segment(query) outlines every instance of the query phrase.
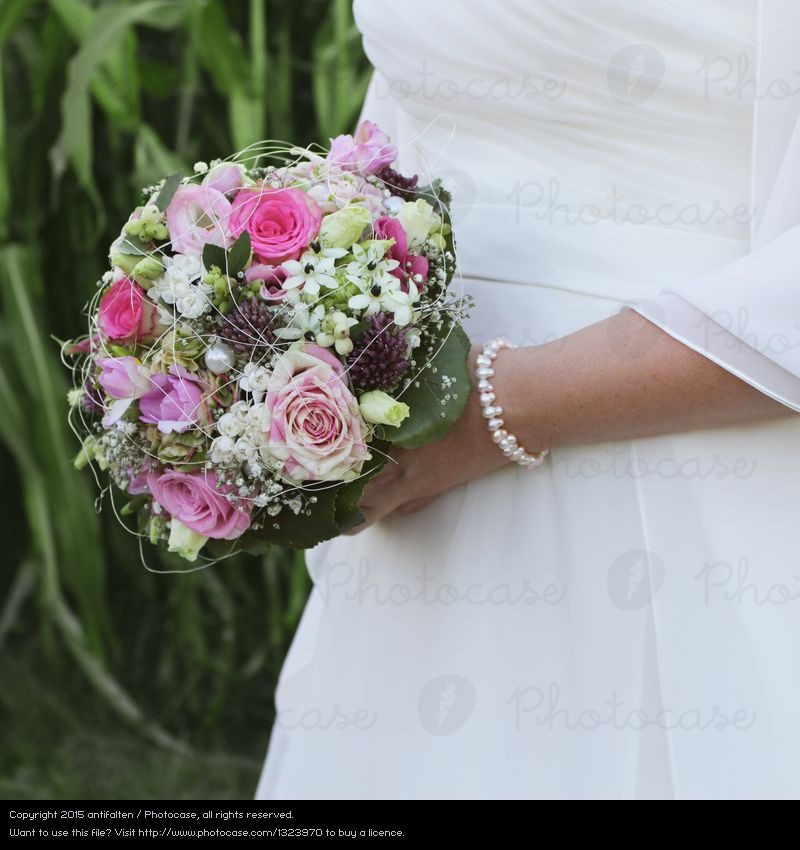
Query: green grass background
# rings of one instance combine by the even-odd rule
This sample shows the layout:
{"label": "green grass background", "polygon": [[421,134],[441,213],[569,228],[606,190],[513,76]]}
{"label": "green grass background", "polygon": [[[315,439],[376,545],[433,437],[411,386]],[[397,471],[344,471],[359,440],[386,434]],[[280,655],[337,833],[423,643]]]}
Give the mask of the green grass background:
{"label": "green grass background", "polygon": [[[183,575],[156,575],[143,567],[137,540],[120,527],[107,498],[103,500],[89,470],[78,473],[70,465],[79,445],[66,425],[68,377],[54,340],[74,337],[86,329],[81,312],[105,266],[107,248],[137,200],[139,188],[162,176],[268,137],[307,144],[351,129],[363,99],[369,74],[347,0],[0,0],[0,467],[2,471],[0,641],[0,791],[7,799],[251,798],[267,744],[275,680],[309,588],[301,555],[276,551],[260,559],[240,555],[209,569]],[[183,569],[187,565],[149,547],[145,554],[152,569]]]}

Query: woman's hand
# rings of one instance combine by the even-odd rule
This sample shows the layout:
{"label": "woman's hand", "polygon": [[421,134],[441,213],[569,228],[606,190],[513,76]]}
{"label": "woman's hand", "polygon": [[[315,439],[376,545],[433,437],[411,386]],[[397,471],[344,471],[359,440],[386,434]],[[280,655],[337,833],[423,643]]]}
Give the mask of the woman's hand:
{"label": "woman's hand", "polygon": [[[675,339],[632,310],[624,310],[607,319],[546,344],[503,351],[495,362],[493,383],[506,427],[530,453],[560,446],[622,440],[789,417],[797,414]],[[442,440],[414,450],[393,452],[393,460],[366,486],[362,504],[367,521],[356,532],[393,511],[409,513],[445,491],[510,463],[491,441],[473,385],[465,414]],[[472,372],[478,348],[473,347],[469,364]]]}
{"label": "woman's hand", "polygon": [[[385,467],[366,485],[360,505],[367,521],[348,533],[355,534],[388,514],[394,512],[405,514],[417,509],[451,488],[493,471],[509,462],[492,442],[480,409],[476,391],[473,384],[464,414],[442,439],[413,450],[394,449]],[[470,371],[472,374],[479,347],[473,346],[470,358]]]}

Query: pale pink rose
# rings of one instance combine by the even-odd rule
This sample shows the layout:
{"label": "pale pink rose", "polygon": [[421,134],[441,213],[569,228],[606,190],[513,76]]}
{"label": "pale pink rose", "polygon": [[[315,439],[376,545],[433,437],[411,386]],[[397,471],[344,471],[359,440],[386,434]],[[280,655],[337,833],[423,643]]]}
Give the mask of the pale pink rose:
{"label": "pale pink rose", "polygon": [[230,247],[231,242],[229,227],[231,204],[222,192],[212,186],[200,185],[185,185],[179,187],[167,207],[166,220],[173,252],[197,256],[201,254],[206,243],[226,248]]}
{"label": "pale pink rose", "polygon": [[262,426],[264,442],[263,453],[266,458],[283,462],[286,475],[295,481],[316,480],[349,480],[356,477],[369,454],[365,440],[366,426],[361,417],[357,401],[345,383],[345,374],[343,364],[328,350],[312,344],[288,350],[279,360],[268,382],[267,394],[263,404]]}
{"label": "pale pink rose", "polygon": [[341,135],[331,140],[331,146],[327,160],[347,170],[365,174],[376,174],[396,159],[397,153],[396,147],[389,143],[389,137],[375,124],[365,119],[358,126],[354,135]]}
{"label": "pale pink rose", "polygon": [[152,472],[147,475],[147,482],[154,499],[166,512],[192,530],[206,537],[231,540],[239,537],[250,525],[249,503],[243,500],[238,507],[229,502],[222,491],[216,488],[216,474],[199,472],[190,474],[172,470],[160,474]]}
{"label": "pale pink rose", "polygon": [[243,172],[241,167],[232,163],[220,163],[212,168],[205,176],[202,182],[203,185],[215,189],[221,193],[226,195],[241,188],[243,184]]}
{"label": "pale pink rose", "polygon": [[177,432],[182,433],[194,424],[207,421],[208,413],[204,398],[204,385],[191,373],[176,363],[169,368],[169,374],[160,373],[149,377],[150,390],[139,399],[140,420],[149,424],[156,424],[160,432],[165,433]]}
{"label": "pale pink rose", "polygon": [[114,282],[101,298],[98,314],[98,325],[101,332],[108,338],[120,341],[135,341],[154,335],[158,321],[158,312],[156,306],[147,299],[143,289],[126,277],[121,277]]}
{"label": "pale pink rose", "polygon": [[282,286],[287,276],[286,270],[281,266],[274,266],[266,264],[252,264],[245,274],[246,278],[249,282],[261,281],[260,297],[265,301],[274,302],[281,302],[285,297],[288,291]]}
{"label": "pale pink rose", "polygon": [[101,371],[98,377],[98,381],[104,392],[114,400],[102,421],[103,427],[109,427],[122,417],[135,399],[139,398],[150,390],[150,382],[147,372],[143,370],[138,359],[132,356],[125,356],[117,358],[104,358],[95,362]]}
{"label": "pale pink rose", "polygon": [[232,236],[237,237],[245,230],[249,233],[254,256],[258,263],[277,265],[287,260],[299,258],[318,234],[322,213],[316,203],[301,190],[292,188],[275,190],[258,187],[253,189],[247,188],[240,190],[234,202],[230,225]]}
{"label": "pale pink rose", "polygon": [[[380,239],[395,239],[395,244],[389,249],[389,258],[399,261],[399,266],[390,273],[406,284],[404,291],[407,291],[407,277],[418,274],[427,279],[429,268],[427,257],[409,254],[408,249],[407,236],[401,223],[398,219],[384,215],[376,221],[374,226],[375,238]],[[424,289],[424,284],[418,285],[419,292]]]}

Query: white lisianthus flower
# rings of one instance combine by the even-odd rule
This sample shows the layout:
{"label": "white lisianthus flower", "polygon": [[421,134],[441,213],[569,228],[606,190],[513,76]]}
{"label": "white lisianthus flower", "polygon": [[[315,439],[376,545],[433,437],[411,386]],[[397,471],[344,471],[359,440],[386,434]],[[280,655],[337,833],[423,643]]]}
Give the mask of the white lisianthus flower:
{"label": "white lisianthus flower", "polygon": [[411,414],[408,405],[395,399],[384,391],[375,390],[364,393],[359,400],[359,408],[365,421],[372,424],[382,424],[397,427]]}
{"label": "white lisianthus flower", "polygon": [[336,289],[339,285],[334,276],[335,272],[335,258],[306,251],[299,260],[291,260],[283,262],[282,267],[287,272],[287,277],[283,284],[284,289],[290,290],[302,287],[303,294],[315,297],[319,292],[321,287],[328,289]]}
{"label": "white lisianthus flower", "polygon": [[208,538],[194,531],[186,526],[177,519],[173,517],[170,522],[170,533],[168,543],[168,551],[176,553],[188,561],[195,561],[201,548],[207,543]]}
{"label": "white lisianthus flower", "polygon": [[319,233],[319,239],[322,244],[329,247],[343,249],[352,245],[359,240],[367,227],[371,224],[372,218],[370,212],[363,206],[351,204],[333,213],[324,217],[321,222]]}
{"label": "white lisianthus flower", "polygon": [[430,233],[440,230],[442,222],[441,218],[427,201],[421,198],[411,202],[406,202],[399,211],[397,216],[405,231],[407,236],[409,248],[420,248]]}

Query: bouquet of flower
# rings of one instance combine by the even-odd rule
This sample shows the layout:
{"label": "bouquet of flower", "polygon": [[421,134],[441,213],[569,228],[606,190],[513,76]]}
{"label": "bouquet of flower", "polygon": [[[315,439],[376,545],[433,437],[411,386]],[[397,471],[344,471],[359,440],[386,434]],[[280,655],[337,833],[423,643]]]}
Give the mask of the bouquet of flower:
{"label": "bouquet of flower", "polygon": [[397,151],[380,128],[365,120],[354,134],[336,137],[327,151],[258,145],[229,160],[195,164],[193,176],[174,175],[144,190],[141,201],[110,248],[110,264],[88,309],[88,336],[68,344],[77,382],[71,395],[71,421],[85,439],[75,464],[95,463],[128,498],[120,513],[137,516],[139,534],[191,560],[274,544],[305,549],[361,522],[358,504],[365,482],[386,463],[390,446],[410,448],[441,437],[463,412],[469,388],[468,341],[458,322],[464,315],[464,300],[450,292],[455,262],[446,191],[436,182],[425,188],[391,168]]}

